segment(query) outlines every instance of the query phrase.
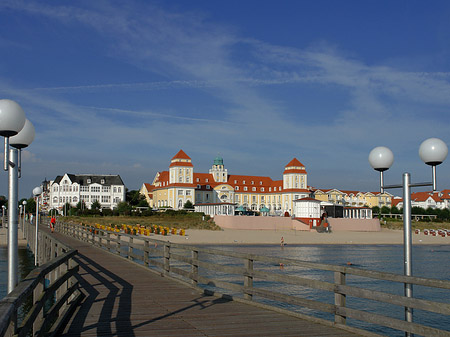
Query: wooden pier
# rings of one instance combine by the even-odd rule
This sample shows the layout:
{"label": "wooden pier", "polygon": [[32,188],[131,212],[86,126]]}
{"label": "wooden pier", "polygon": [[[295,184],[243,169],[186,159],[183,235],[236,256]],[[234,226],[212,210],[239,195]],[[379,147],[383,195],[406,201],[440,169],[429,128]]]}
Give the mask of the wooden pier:
{"label": "wooden pier", "polygon": [[80,287],[87,296],[68,324],[62,336],[213,336],[358,336],[350,332],[336,328],[315,323],[272,311],[214,296],[209,296],[199,290],[184,285],[177,281],[135,264],[84,242],[56,233],[56,237],[78,251],[76,259],[80,267],[79,278]]}

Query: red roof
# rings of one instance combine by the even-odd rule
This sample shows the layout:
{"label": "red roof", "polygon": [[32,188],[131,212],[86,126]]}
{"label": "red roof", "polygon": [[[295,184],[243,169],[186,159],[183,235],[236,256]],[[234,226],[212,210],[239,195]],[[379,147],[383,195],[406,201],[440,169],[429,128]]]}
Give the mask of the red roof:
{"label": "red roof", "polygon": [[304,165],[295,158],[294,158],[284,167],[304,167]]}
{"label": "red roof", "polygon": [[191,159],[184,151],[180,149],[178,153],[172,158],[172,160],[175,159],[187,159],[191,160]]}

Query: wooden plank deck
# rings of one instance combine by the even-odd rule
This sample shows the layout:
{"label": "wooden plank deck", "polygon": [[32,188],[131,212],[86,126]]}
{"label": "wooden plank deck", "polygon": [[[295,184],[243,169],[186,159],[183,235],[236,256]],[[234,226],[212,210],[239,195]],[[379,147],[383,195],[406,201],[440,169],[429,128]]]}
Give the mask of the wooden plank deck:
{"label": "wooden plank deck", "polygon": [[347,331],[319,324],[238,302],[206,295],[202,291],[185,286],[179,282],[158,274],[84,242],[55,233],[56,237],[80,252],[76,259],[80,265],[80,285],[87,296],[68,324],[62,336],[238,336],[358,336]]}

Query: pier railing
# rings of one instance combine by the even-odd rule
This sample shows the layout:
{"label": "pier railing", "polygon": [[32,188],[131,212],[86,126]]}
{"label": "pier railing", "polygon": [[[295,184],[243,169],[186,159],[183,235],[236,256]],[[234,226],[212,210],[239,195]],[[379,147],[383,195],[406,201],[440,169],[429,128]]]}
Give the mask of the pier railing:
{"label": "pier railing", "polygon": [[[78,281],[75,277],[78,272],[79,266],[73,259],[77,252],[56,239],[51,235],[39,230],[38,239],[38,246],[39,266],[30,272],[18,285],[15,289],[0,301],[0,336],[39,336],[44,335],[48,336],[57,335],[70,317],[76,307],[84,296],[79,289]],[[35,227],[26,222],[24,230],[30,248],[34,248],[35,236]]]}
{"label": "pier railing", "polygon": [[[439,327],[427,325],[426,319],[415,322],[407,322],[403,319],[405,308],[413,308],[421,312],[434,313],[448,322],[450,311],[449,297],[450,281],[417,277],[410,277],[397,274],[359,269],[354,267],[322,264],[277,257],[263,256],[182,244],[177,244],[155,239],[104,230],[96,228],[65,223],[57,225],[57,230],[140,264],[160,272],[162,276],[171,276],[210,292],[222,295],[226,293],[235,300],[243,301],[328,325],[333,325],[370,336],[376,335],[376,333],[363,330],[369,327],[385,327],[404,332],[425,336],[450,336],[450,332]],[[420,298],[411,298],[402,296],[404,284],[410,284],[427,289],[434,288],[443,293],[438,298],[448,302],[441,302]],[[290,273],[288,268],[295,271]]]}

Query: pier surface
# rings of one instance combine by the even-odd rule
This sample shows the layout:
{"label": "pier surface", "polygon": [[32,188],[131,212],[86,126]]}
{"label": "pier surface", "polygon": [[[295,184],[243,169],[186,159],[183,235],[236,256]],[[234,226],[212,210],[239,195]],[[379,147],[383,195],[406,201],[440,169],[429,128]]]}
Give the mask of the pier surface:
{"label": "pier surface", "polygon": [[86,243],[55,232],[57,238],[78,250],[79,254],[76,258],[80,266],[80,285],[86,297],[67,325],[62,336],[240,336],[357,336],[356,334],[330,326],[323,325],[273,311],[242,303],[204,294],[201,290],[190,287],[168,277],[164,277],[157,273]]}

